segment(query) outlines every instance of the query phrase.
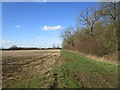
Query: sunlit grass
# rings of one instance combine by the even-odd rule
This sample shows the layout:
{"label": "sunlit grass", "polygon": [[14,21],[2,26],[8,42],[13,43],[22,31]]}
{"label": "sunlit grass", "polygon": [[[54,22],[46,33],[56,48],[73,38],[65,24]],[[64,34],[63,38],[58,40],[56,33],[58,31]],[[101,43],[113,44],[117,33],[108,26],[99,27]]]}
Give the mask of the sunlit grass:
{"label": "sunlit grass", "polygon": [[[93,87],[104,87],[101,85],[105,84],[107,88],[108,87],[110,86],[111,87],[117,86],[115,85],[112,86],[110,80],[109,80],[112,76],[113,82],[115,82],[113,81],[117,82],[118,72],[118,65],[111,64],[104,62],[97,61],[90,58],[88,58],[79,54],[79,53],[68,51],[70,50],[62,50],[61,53],[61,57],[60,55],[61,60],[65,63],[62,65],[66,66],[67,70],[69,71],[70,75],[73,74],[84,74],[88,77],[91,78],[91,82],[92,84],[92,79],[96,79],[98,83],[95,84],[97,85]],[[84,87],[87,87],[85,84]],[[65,73],[64,71],[63,73]]]}

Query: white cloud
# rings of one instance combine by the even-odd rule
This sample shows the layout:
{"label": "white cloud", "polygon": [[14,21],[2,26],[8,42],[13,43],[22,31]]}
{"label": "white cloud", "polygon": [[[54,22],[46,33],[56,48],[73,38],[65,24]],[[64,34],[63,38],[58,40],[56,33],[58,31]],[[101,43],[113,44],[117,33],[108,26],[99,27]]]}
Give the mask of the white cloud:
{"label": "white cloud", "polygon": [[55,26],[51,27],[53,26],[48,26],[44,25],[42,28],[42,30],[46,30],[44,31],[50,30],[54,30],[63,29],[63,27],[59,25],[57,26]]}
{"label": "white cloud", "polygon": [[0,41],[0,43],[5,44],[14,43],[11,41],[2,40],[4,41]]}
{"label": "white cloud", "polygon": [[43,0],[45,2],[48,0]]}
{"label": "white cloud", "polygon": [[40,36],[36,37],[39,39],[44,39],[46,37],[42,36],[43,37]]}
{"label": "white cloud", "polygon": [[16,28],[20,29],[18,28],[22,27],[20,25],[16,25]]}

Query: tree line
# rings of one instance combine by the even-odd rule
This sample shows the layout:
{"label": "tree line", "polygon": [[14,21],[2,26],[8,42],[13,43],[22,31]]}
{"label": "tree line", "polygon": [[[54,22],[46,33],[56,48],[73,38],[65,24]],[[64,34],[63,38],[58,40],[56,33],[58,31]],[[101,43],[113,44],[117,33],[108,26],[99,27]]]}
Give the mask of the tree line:
{"label": "tree line", "polygon": [[4,48],[0,48],[0,50],[42,50],[55,49],[61,49],[59,46],[59,44],[56,46],[54,43],[52,48],[42,48],[38,47],[40,48],[36,47],[19,47],[15,45],[13,45],[10,47],[6,49]]}
{"label": "tree line", "polygon": [[118,45],[119,41],[120,42],[118,37],[120,33],[119,28],[120,23],[119,21],[120,17],[119,19],[120,7],[119,9],[120,3],[118,2],[101,2],[100,1],[99,6],[91,8],[85,10],[80,12],[79,16],[77,18],[77,22],[78,22],[75,27],[75,28],[71,26],[68,27],[61,32],[61,36],[63,41],[62,43],[62,47],[65,49],[73,50],[81,52],[87,54],[95,55],[99,56],[103,56],[108,54],[117,52],[119,48]]}

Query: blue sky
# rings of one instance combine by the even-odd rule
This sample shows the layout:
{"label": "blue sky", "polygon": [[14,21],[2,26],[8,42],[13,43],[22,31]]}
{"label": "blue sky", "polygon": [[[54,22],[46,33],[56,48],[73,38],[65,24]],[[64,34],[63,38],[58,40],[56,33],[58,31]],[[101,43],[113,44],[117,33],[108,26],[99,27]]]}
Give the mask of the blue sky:
{"label": "blue sky", "polygon": [[13,45],[28,47],[52,47],[53,45],[53,43],[57,45],[57,44],[61,45],[62,41],[60,37],[60,32],[65,28],[69,26],[75,26],[76,24],[76,19],[78,15],[79,17],[79,12],[84,9],[93,7],[97,4],[96,3],[90,2],[75,2],[77,3],[69,2],[57,2],[59,3],[51,2],[15,2],[3,2],[2,5],[2,36],[3,42],[2,40],[3,46],[4,47],[9,47]]}

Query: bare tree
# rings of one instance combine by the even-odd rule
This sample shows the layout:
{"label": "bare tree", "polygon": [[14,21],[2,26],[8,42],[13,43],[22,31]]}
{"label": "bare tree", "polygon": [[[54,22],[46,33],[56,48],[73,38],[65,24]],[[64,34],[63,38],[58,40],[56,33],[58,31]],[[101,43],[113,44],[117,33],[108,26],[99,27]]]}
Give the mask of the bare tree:
{"label": "bare tree", "polygon": [[86,27],[88,28],[89,32],[90,35],[93,36],[93,29],[95,24],[100,18],[100,16],[96,10],[97,9],[91,8],[93,9],[86,9],[86,11],[81,11],[79,16],[78,19],[78,20],[80,23],[81,24]]}
{"label": "bare tree", "polygon": [[64,42],[65,40],[69,45],[74,46],[74,35],[73,37],[74,32],[74,28],[73,27],[70,27],[66,28],[62,33],[61,31],[61,36]]}
{"label": "bare tree", "polygon": [[118,6],[119,8],[118,2],[109,2],[105,3],[102,3],[101,6],[101,13],[99,13],[103,16],[106,16],[110,18],[110,20],[116,20],[118,17]]}
{"label": "bare tree", "polygon": [[101,13],[100,13],[102,17],[103,15],[103,19],[105,17],[109,18],[107,19],[109,23],[110,22],[113,26],[113,29],[114,35],[113,35],[115,39],[114,38],[116,45],[116,49],[118,49],[118,42],[117,44],[118,40],[117,42],[118,38],[118,34],[119,30],[118,28],[119,28],[118,24],[119,20],[118,21],[119,11],[119,3],[117,2],[106,2],[108,3],[103,3],[101,9]]}

